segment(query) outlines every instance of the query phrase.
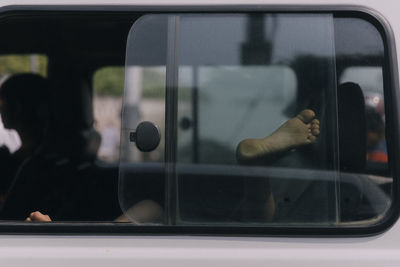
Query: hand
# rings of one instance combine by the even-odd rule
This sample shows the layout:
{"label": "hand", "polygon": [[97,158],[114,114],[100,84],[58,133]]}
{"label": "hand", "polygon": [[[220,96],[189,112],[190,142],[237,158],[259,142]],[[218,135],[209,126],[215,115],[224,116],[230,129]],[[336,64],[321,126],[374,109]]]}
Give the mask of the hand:
{"label": "hand", "polygon": [[33,212],[27,217],[25,221],[30,222],[50,222],[52,221],[50,217],[49,216],[38,211],[34,211],[36,212]]}

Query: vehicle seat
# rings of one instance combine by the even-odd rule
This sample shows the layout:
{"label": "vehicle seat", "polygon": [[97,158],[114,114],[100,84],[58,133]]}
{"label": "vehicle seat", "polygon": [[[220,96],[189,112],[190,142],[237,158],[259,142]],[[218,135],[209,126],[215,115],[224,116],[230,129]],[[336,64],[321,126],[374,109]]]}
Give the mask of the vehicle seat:
{"label": "vehicle seat", "polygon": [[338,112],[339,156],[339,169],[341,173],[340,178],[340,211],[341,221],[353,221],[361,219],[358,214],[363,200],[363,183],[362,178],[354,174],[350,175],[347,173],[364,173],[366,164],[366,128],[365,105],[363,92],[358,84],[350,82],[346,82],[338,86],[337,94]]}
{"label": "vehicle seat", "polygon": [[361,173],[364,171],[366,163],[366,128],[365,107],[364,96],[359,85],[351,82],[347,82],[338,86],[337,94],[338,112],[339,148],[339,162],[340,170],[344,172],[357,172]]}

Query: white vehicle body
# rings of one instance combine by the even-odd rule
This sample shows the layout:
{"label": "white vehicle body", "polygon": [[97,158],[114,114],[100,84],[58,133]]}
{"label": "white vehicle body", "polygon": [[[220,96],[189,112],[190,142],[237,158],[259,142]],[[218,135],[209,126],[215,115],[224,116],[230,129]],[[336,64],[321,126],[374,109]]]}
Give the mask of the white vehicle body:
{"label": "white vehicle body", "polygon": [[[0,265],[6,266],[144,266],[277,266],[400,266],[400,222],[396,222],[392,227],[382,233],[366,237],[355,236],[303,237],[230,236],[204,235],[114,234],[67,234],[63,235],[49,234],[2,234],[0,241]],[[55,5],[64,6],[73,5],[76,10],[81,6],[159,6],[187,6],[191,5],[208,6],[217,5],[221,7],[232,5],[261,6],[275,5],[302,6],[306,5],[317,6],[361,6],[378,12],[392,28],[396,42],[397,51],[400,51],[400,2],[392,0],[335,0],[261,0],[257,1],[223,0],[210,1],[176,0],[155,1],[121,0],[114,1],[98,0],[79,0],[59,1],[3,0],[0,4],[0,10],[11,10],[15,8]]]}

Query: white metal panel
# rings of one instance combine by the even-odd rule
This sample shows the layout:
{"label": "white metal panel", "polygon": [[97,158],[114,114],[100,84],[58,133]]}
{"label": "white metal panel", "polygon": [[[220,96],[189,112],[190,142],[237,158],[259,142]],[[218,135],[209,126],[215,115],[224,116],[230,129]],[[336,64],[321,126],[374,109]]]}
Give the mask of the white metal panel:
{"label": "white metal panel", "polygon": [[86,266],[90,265],[101,266],[222,266],[355,266],[398,266],[400,261],[400,252],[397,239],[399,235],[400,227],[395,227],[385,234],[374,237],[362,238],[315,238],[311,239],[299,238],[276,238],[202,237],[152,237],[148,236],[136,237],[56,237],[44,236],[38,237],[4,236],[0,242],[0,263],[4,266],[24,266],[28,263],[32,266]]}
{"label": "white metal panel", "polygon": [[181,237],[173,236],[169,237],[145,236],[112,236],[108,237],[100,236],[3,236],[0,241],[0,265],[5,266],[64,266],[158,266],[209,266],[329,266],[358,266],[362,267],[373,266],[399,266],[400,260],[400,245],[398,241],[400,234],[400,225],[398,224],[384,233],[373,237],[355,238],[287,238],[239,237],[187,236]]}

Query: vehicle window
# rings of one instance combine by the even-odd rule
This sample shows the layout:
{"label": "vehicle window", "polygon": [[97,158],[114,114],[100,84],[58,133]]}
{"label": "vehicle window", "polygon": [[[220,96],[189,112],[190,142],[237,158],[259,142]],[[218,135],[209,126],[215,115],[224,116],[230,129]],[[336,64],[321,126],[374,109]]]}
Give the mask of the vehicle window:
{"label": "vehicle window", "polygon": [[164,67],[166,108],[164,116],[166,130],[162,134],[165,165],[148,164],[139,166],[151,176],[160,178],[155,183],[162,188],[163,223],[170,225],[227,225],[255,226],[268,225],[291,226],[317,225],[328,227],[346,225],[371,225],[384,216],[391,204],[392,194],[391,189],[392,181],[386,144],[383,93],[382,65],[384,54],[382,37],[372,24],[362,19],[339,18],[331,14],[274,14],[216,14],[146,15],[133,25],[128,38],[126,68],[126,77],[122,127],[120,178],[120,202],[126,204],[122,208],[128,215],[135,182],[146,178],[135,178],[135,161],[127,155],[135,153],[143,156],[154,152],[140,152],[129,137],[140,120],[133,120],[130,103],[135,103],[134,96],[140,95],[144,85],[128,83],[136,74],[132,71],[159,65]]}
{"label": "vehicle window", "polygon": [[[316,169],[330,169],[336,171],[335,158],[329,158],[327,151],[336,149],[337,137],[327,138],[321,143],[309,144],[290,144],[280,138],[287,135],[294,140],[302,133],[293,129],[295,125],[282,126],[285,122],[304,111],[313,113],[297,126],[309,124],[317,118],[326,129],[332,129],[331,125],[323,122],[336,117],[334,106],[324,99],[330,99],[329,93],[336,90],[334,63],[333,17],[329,16],[319,16],[286,15],[281,14],[274,16],[267,15],[261,16],[192,17],[180,19],[180,56],[190,64],[198,66],[198,84],[191,86],[197,89],[196,110],[192,109],[192,113],[181,113],[178,104],[178,116],[185,116],[195,121],[193,131],[197,131],[197,140],[192,139],[190,145],[198,147],[197,159],[188,169],[208,170],[208,163],[226,173],[225,176],[192,174],[178,157],[177,169],[179,192],[179,216],[176,220],[182,223],[232,222],[241,223],[265,223],[275,221],[304,222],[317,220],[319,222],[334,220],[334,213],[329,211],[329,206],[335,202],[334,196],[336,173],[327,174],[333,183],[320,185],[320,191],[333,195],[320,203],[319,215],[316,210],[312,216],[300,206],[301,197],[313,181],[286,174],[285,178],[266,169],[255,175],[233,175],[236,171],[229,165],[233,164],[249,172],[257,167],[263,169],[268,167]],[[246,140],[253,141],[263,150],[276,145],[277,151],[271,151],[271,156],[262,154],[244,158],[246,151],[240,147]],[[193,54],[190,50],[195,34],[208,41],[197,47],[197,53]],[[312,78],[300,74],[296,75],[296,67],[315,73]],[[219,55],[219,57],[205,59],[197,55]],[[229,25],[235,25],[235,31],[225,32]],[[204,193],[208,195],[206,201],[199,196]],[[192,212],[195,206],[200,207],[197,214]],[[320,64],[319,69],[313,69],[313,64]],[[268,143],[267,136],[271,136],[272,145]],[[315,21],[318,26],[309,31]],[[220,38],[205,38],[211,34]],[[188,149],[183,146],[178,154]],[[213,24],[213,33],[208,31]],[[307,87],[302,88],[302,83],[307,83]],[[287,44],[296,42],[296,46]],[[221,195],[223,188],[226,193]],[[302,134],[308,135],[308,130]]]}
{"label": "vehicle window", "polygon": [[7,42],[0,42],[0,148],[0,220],[24,221],[31,212],[38,210],[56,222],[123,222],[119,229],[140,229],[134,225],[158,225],[158,229],[222,229],[252,229],[268,233],[269,229],[326,228],[349,229],[355,227],[370,229],[384,221],[397,198],[394,185],[396,151],[392,148],[396,123],[390,111],[397,109],[389,99],[393,87],[389,59],[392,55],[378,22],[352,12],[178,13],[147,14],[126,12],[109,14],[90,12],[93,16],[65,12],[59,15],[9,16],[0,25],[0,32]]}
{"label": "vehicle window", "polygon": [[[16,130],[21,137],[21,146],[12,150],[0,147],[0,220],[13,221],[36,220],[40,218],[50,219],[55,222],[100,222],[125,221],[118,200],[118,169],[120,134],[121,102],[124,83],[132,82],[137,84],[150,79],[152,86],[145,88],[142,96],[131,95],[132,105],[131,113],[141,118],[148,118],[156,122],[165,109],[164,90],[160,94],[155,87],[164,88],[163,79],[163,67],[149,66],[140,70],[131,70],[136,76],[132,80],[124,79],[125,73],[124,62],[127,33],[138,15],[132,14],[105,16],[82,16],[66,12],[60,16],[47,15],[11,16],[5,19],[6,23],[0,23],[0,31],[7,42],[0,43],[0,54],[8,55],[15,51],[29,56],[14,60],[3,60],[0,69],[10,70],[0,88],[0,102],[1,114],[5,128]],[[137,187],[139,193],[133,201],[133,205],[145,201],[134,208],[134,213],[150,205],[151,210],[160,213],[159,203],[160,193],[156,197],[148,196],[143,184]],[[147,156],[134,152],[128,157],[139,162],[148,160]],[[31,51],[39,51],[47,56],[44,70],[41,56],[30,56]],[[158,152],[149,158],[153,160],[162,161],[164,153]],[[33,211],[38,211],[50,217],[29,217]],[[142,222],[139,216],[134,216],[138,223]],[[137,107],[135,103],[143,103],[143,107]],[[160,122],[160,132],[164,129]]]}
{"label": "vehicle window", "polygon": [[[136,47],[138,51],[126,54],[125,79],[125,88],[124,92],[121,134],[121,149],[119,187],[119,201],[125,217],[137,223],[136,207],[141,207],[142,200],[149,201],[157,207],[147,209],[146,201],[143,209],[145,214],[153,214],[154,210],[165,210],[165,172],[166,146],[169,142],[167,136],[168,131],[166,119],[166,102],[170,102],[165,89],[168,85],[166,77],[165,55],[166,37],[163,23],[156,18],[154,22],[131,32],[130,36],[134,35],[134,38],[128,37],[127,48]],[[141,220],[142,223],[165,223],[165,212],[155,212],[156,216],[150,215]],[[158,35],[148,34],[152,32],[158,32]],[[143,127],[138,126],[144,121]]]}

